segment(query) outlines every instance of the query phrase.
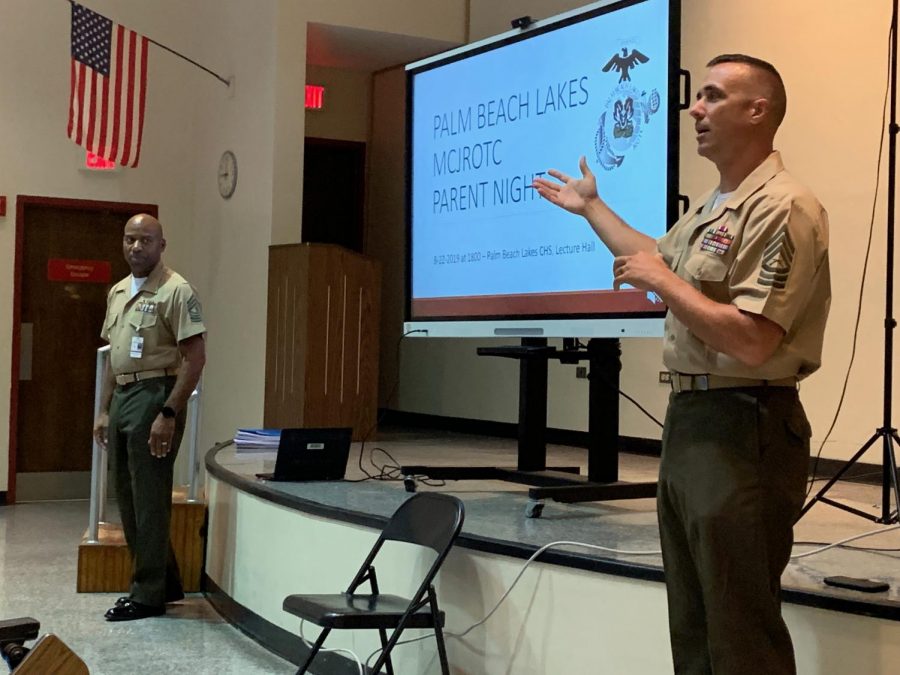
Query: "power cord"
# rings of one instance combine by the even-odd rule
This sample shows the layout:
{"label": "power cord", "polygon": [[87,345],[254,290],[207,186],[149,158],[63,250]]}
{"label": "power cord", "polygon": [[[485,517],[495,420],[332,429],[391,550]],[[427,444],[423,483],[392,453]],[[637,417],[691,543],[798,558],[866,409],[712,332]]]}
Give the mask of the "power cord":
{"label": "power cord", "polygon": [[[635,556],[654,555],[660,555],[661,551],[657,550],[651,551],[633,551],[610,548],[581,542],[569,541],[556,541],[544,545],[528,558],[513,581],[494,606],[484,617],[461,632],[457,633],[445,630],[444,635],[449,638],[462,639],[473,630],[487,622],[496,612],[509,596],[522,577],[529,565],[547,550],[562,546],[580,547],[610,553]],[[432,635],[426,635],[397,642],[395,646],[413,643],[430,638]],[[372,658],[381,652],[380,648],[370,654],[365,661],[367,668]]]}
{"label": "power cord", "polygon": [[[374,469],[376,473],[372,473],[363,465],[367,441],[383,420],[398,389],[400,380],[399,374],[393,384],[385,401],[385,407],[372,426],[366,433],[362,439],[358,457],[358,467],[365,477],[360,479],[345,480],[345,482],[352,483],[365,482],[370,480],[385,481],[402,481],[405,477],[401,471],[401,466],[392,455],[383,448],[376,446],[369,451],[367,458],[369,463]],[[415,333],[428,333],[423,329],[415,329],[403,333],[397,341],[396,348],[397,363],[400,361],[400,349],[402,341],[408,336]],[[431,480],[424,476],[414,476],[418,482],[431,487],[443,487],[446,483],[442,481]],[[388,458],[388,463],[380,465],[375,462],[373,458],[376,452],[380,452]]]}
{"label": "power cord", "polygon": [[[321,647],[318,651],[323,652],[342,653],[350,655],[356,663],[359,671],[359,675],[365,675],[365,671],[362,663],[356,653],[349,649],[343,648],[327,648]],[[303,629],[305,620],[301,619],[299,632],[301,640],[311,649],[313,647],[313,643],[305,637]]]}
{"label": "power cord", "polygon": [[861,534],[855,535],[811,551],[799,554],[793,554],[790,559],[797,560],[819,554],[836,547],[841,547],[850,542],[876,535],[900,529],[900,525],[895,525],[887,527],[875,529]]}
{"label": "power cord", "polygon": [[[556,541],[544,545],[528,558],[510,585],[488,613],[481,619],[459,633],[444,630],[445,637],[456,639],[462,639],[472,631],[486,623],[506,600],[519,582],[527,569],[536,559],[549,549],[564,546],[583,548],[621,555],[636,556],[655,555],[661,555],[661,550],[638,551],[611,548],[582,542],[570,541]],[[850,542],[900,529],[900,524],[884,528],[880,528],[849,537],[807,552],[790,555],[792,560],[797,560],[817,555],[836,547],[844,547]],[[426,635],[397,642],[395,646],[413,643],[430,638],[432,635]],[[370,654],[365,661],[367,668],[372,658],[381,652],[380,647]],[[795,547],[803,543],[794,543]]]}
{"label": "power cord", "polygon": [[[617,393],[630,402],[647,417],[661,428],[665,425],[661,422],[640,404],[637,400],[619,388],[614,385],[605,378],[597,375],[591,375],[594,377],[599,377],[599,381],[609,388],[615,390]],[[586,348],[586,346],[581,340],[576,338],[576,345],[580,348]]]}

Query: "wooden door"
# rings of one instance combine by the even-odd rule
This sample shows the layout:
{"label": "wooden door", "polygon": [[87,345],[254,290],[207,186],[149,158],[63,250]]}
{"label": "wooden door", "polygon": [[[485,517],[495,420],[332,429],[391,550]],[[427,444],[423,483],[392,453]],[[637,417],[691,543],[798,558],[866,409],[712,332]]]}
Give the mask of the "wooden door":
{"label": "wooden door", "polygon": [[122,230],[128,218],[139,212],[157,212],[154,206],[18,197],[17,220],[20,253],[17,258],[15,330],[13,400],[11,440],[10,495],[14,500],[15,475],[57,472],[89,472],[91,468],[92,428],[95,391],[96,350],[105,343],[99,338],[109,287],[130,272],[122,253]]}

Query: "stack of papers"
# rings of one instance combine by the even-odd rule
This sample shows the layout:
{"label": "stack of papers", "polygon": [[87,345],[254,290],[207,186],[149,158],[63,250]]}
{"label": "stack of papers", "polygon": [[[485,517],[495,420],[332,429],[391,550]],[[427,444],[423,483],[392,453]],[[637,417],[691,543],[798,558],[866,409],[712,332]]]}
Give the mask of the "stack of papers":
{"label": "stack of papers", "polygon": [[281,429],[246,429],[238,429],[234,438],[234,442],[237,452],[247,451],[254,452],[277,451],[280,439]]}

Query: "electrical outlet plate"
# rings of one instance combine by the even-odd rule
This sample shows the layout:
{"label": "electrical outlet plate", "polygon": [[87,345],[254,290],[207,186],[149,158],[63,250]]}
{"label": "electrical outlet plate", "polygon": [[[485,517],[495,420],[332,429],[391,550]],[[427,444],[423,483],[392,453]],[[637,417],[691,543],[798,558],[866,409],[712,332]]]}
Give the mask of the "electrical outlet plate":
{"label": "electrical outlet plate", "polygon": [[576,378],[583,379],[587,379],[588,375],[587,366],[576,366]]}
{"label": "electrical outlet plate", "polygon": [[671,373],[668,371],[659,371],[659,384],[671,384]]}

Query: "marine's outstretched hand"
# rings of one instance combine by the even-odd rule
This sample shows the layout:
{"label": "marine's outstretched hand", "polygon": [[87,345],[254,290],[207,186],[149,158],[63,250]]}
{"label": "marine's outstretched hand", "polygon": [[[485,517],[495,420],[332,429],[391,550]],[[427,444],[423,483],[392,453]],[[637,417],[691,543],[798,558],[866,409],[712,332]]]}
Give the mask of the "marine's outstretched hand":
{"label": "marine's outstretched hand", "polygon": [[599,199],[596,180],[593,172],[589,169],[585,156],[580,156],[579,165],[582,176],[578,178],[571,177],[555,169],[549,169],[548,174],[557,180],[555,182],[545,178],[536,178],[532,185],[542,197],[566,210],[575,214],[584,216],[591,201]]}

